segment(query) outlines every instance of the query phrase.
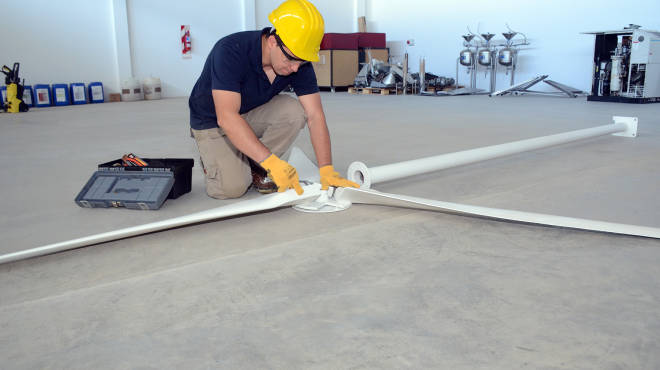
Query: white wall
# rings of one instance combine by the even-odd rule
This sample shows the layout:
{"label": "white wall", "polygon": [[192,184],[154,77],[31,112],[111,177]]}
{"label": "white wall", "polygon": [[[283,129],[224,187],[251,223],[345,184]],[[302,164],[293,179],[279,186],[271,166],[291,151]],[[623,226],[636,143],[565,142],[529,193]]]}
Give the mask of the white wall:
{"label": "white wall", "polygon": [[[506,31],[505,22],[514,30],[525,33],[532,43],[528,48],[520,52],[519,67],[515,77],[518,82],[543,74],[549,74],[553,80],[585,90],[590,90],[594,40],[593,35],[581,35],[580,32],[619,29],[630,23],[641,25],[648,30],[660,30],[660,0],[640,0],[629,6],[616,0],[583,1],[556,0],[552,1],[492,0],[459,1],[455,0],[409,0],[395,4],[381,0],[367,0],[366,14],[369,31],[386,33],[388,42],[415,39],[415,46],[407,48],[411,70],[418,71],[419,57],[426,57],[426,71],[439,75],[453,77],[455,73],[456,58],[463,48],[461,35],[467,33],[467,25],[474,32],[497,34],[496,39],[504,40],[500,33]],[[510,85],[502,70],[498,76],[497,89]],[[477,82],[479,87],[488,89],[489,83],[484,77],[484,73],[480,73]],[[467,74],[461,73],[459,78],[460,82],[467,82]]]}
{"label": "white wall", "polygon": [[[102,81],[107,90],[116,90],[117,60],[114,45],[114,36],[113,13],[111,1],[68,0],[64,2],[41,0],[32,0],[28,2],[14,1],[2,1],[2,17],[0,21],[0,34],[3,38],[0,49],[0,64],[11,67],[15,61],[20,63],[20,77],[25,79],[26,85],[61,83]],[[4,77],[1,84],[4,85]]]}
{"label": "white wall", "polygon": [[[15,61],[21,62],[21,76],[31,85],[38,83],[103,82],[107,92],[119,92],[120,81],[132,74],[141,79],[151,75],[162,78],[164,97],[188,95],[213,44],[221,37],[240,30],[261,28],[268,25],[267,16],[282,0],[193,0],[186,2],[171,0],[69,0],[62,2],[32,0],[28,2],[11,1],[3,3],[0,33],[5,37],[0,54],[0,63],[10,65]],[[593,48],[593,36],[579,34],[591,30],[619,29],[631,22],[652,30],[660,30],[660,2],[656,0],[638,0],[633,7],[614,0],[579,2],[565,0],[543,1],[502,0],[496,1],[418,0],[398,1],[372,0],[312,0],[324,16],[327,32],[356,32],[358,16],[366,15],[369,32],[386,32],[388,41],[403,41],[414,37],[416,45],[408,48],[412,71],[417,71],[419,56],[425,56],[427,72],[454,77],[456,56],[463,47],[461,37],[468,25],[475,31],[498,33],[505,31],[505,23],[527,35],[533,44],[526,50],[521,51],[517,81],[548,73],[554,80],[583,89],[589,89]],[[181,24],[190,24],[193,41],[193,59],[182,59],[180,52],[179,32]],[[500,72],[498,88],[508,86],[508,79]],[[488,83],[481,72],[478,85],[487,88]],[[461,73],[461,81],[465,81],[466,75]]]}
{"label": "white wall", "polygon": [[[5,38],[0,53],[0,65],[5,64],[11,67],[14,62],[21,62],[20,75],[28,85],[61,83],[102,81],[106,95],[120,92],[121,81],[132,76],[142,79],[151,76],[160,77],[163,85],[163,96],[186,96],[191,90],[213,44],[222,37],[230,33],[255,28],[254,16],[254,0],[196,0],[187,3],[170,0],[69,0],[62,2],[32,0],[28,3],[15,1],[3,3],[0,32]],[[192,59],[182,59],[180,49],[180,28],[181,24],[190,24],[193,41]]]}
{"label": "white wall", "polygon": [[[133,76],[141,80],[149,76],[160,77],[164,95],[166,97],[189,95],[200,73],[209,51],[216,42],[225,35],[243,30],[245,21],[243,0],[199,0],[191,1],[169,0],[127,0],[129,30]],[[180,25],[189,25],[192,39],[192,59],[183,59],[181,54]],[[247,10],[254,12],[249,6],[249,1]],[[254,24],[247,24],[252,28]]]}

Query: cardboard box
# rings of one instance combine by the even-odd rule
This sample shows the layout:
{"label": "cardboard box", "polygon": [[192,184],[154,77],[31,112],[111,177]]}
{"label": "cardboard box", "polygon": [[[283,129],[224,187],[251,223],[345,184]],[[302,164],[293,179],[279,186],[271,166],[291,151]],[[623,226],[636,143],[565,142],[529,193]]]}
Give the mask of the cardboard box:
{"label": "cardboard box", "polygon": [[121,94],[117,93],[112,93],[110,94],[109,95],[109,102],[120,102],[121,100]]}
{"label": "cardboard box", "polygon": [[319,87],[338,87],[353,86],[355,78],[358,72],[358,50],[337,50],[332,49],[328,50],[321,50],[319,53],[320,58],[319,62],[312,63],[314,69],[316,74],[317,82]]}
{"label": "cardboard box", "polygon": [[368,63],[368,56],[370,51],[371,59],[376,59],[384,62],[389,64],[389,49],[385,48],[384,49],[366,48],[360,48],[359,51],[359,63]]}

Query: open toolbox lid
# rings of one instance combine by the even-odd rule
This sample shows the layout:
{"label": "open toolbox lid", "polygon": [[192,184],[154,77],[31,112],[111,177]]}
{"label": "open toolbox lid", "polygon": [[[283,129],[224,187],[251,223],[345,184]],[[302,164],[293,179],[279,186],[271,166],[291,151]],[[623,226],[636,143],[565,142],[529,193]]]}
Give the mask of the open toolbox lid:
{"label": "open toolbox lid", "polygon": [[134,209],[154,210],[160,208],[170,192],[175,182],[174,173],[166,171],[161,172],[153,171],[107,171],[103,170],[95,172],[74,200],[80,207],[93,208],[124,207]]}
{"label": "open toolbox lid", "polygon": [[167,199],[176,199],[182,195],[191,191],[191,187],[192,169],[195,161],[191,158],[141,158],[149,164],[146,166],[122,166],[122,159],[118,159],[98,165],[98,171],[139,172],[174,172],[174,185],[168,195]]}

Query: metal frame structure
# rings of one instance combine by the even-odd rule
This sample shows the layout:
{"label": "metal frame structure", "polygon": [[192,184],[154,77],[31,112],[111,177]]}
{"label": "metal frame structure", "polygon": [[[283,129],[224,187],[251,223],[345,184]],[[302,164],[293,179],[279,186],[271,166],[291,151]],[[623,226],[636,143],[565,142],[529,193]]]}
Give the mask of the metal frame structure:
{"label": "metal frame structure", "polygon": [[[549,95],[567,96],[573,98],[577,97],[579,95],[586,95],[587,93],[579,89],[566,85],[557,82],[552,80],[548,80],[549,75],[541,75],[531,79],[502,90],[491,93],[489,96],[502,96],[508,94],[519,95],[526,94]],[[542,81],[559,91],[554,92],[550,91],[549,92],[528,90],[533,86]]]}

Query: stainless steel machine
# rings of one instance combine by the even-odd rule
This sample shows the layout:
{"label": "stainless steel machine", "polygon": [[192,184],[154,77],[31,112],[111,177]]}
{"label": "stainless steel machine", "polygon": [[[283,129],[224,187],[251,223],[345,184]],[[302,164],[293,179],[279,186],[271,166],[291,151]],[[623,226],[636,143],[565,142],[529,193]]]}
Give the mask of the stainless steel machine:
{"label": "stainless steel machine", "polygon": [[[518,48],[524,45],[529,45],[526,36],[520,32],[514,31],[506,24],[508,32],[503,32],[502,34],[506,40],[499,50],[498,55],[498,63],[505,68],[506,75],[510,74],[510,86],[514,86],[516,68],[517,64]],[[514,42],[514,38],[519,35],[524,39],[522,41],[518,40]]]}
{"label": "stainless steel machine", "polygon": [[479,35],[483,41],[481,48],[478,51],[478,64],[486,68],[486,74],[490,74],[490,87],[489,92],[491,93],[495,91],[496,79],[496,66],[497,66],[495,61],[497,53],[497,50],[494,45],[491,45],[491,39],[496,35],[491,33],[486,33]]}
{"label": "stainless steel machine", "polygon": [[[459,66],[465,67],[469,76],[469,83],[463,88],[457,88],[452,95],[465,94],[491,94],[495,93],[496,81],[498,66],[504,67],[505,73],[511,76],[510,86],[514,86],[515,70],[516,71],[518,50],[520,46],[529,45],[526,36],[522,33],[511,30],[507,24],[508,32],[502,32],[505,42],[496,42],[493,38],[495,35],[491,33],[475,34],[468,28],[468,34],[462,36],[464,40],[463,45],[466,47],[460,52],[459,57],[456,62],[456,84],[459,85]],[[476,87],[476,74],[480,68],[485,70],[485,76],[490,75],[490,82],[489,91],[487,92]],[[522,38],[514,39],[519,34]]]}
{"label": "stainless steel machine", "polygon": [[645,103],[660,102],[660,32],[656,31],[643,30],[640,26],[632,24],[620,30],[587,32],[583,33],[595,35],[594,59],[591,94],[586,98],[590,101],[599,101],[637,103]]}
{"label": "stainless steel machine", "polygon": [[483,90],[476,88],[476,81],[477,59],[476,55],[478,50],[478,44],[472,42],[475,36],[476,35],[470,32],[467,34],[462,36],[465,41],[463,44],[466,48],[460,52],[459,57],[456,62],[456,86],[459,86],[459,64],[466,67],[469,78],[469,85],[461,89],[463,93],[468,94],[483,92]]}

